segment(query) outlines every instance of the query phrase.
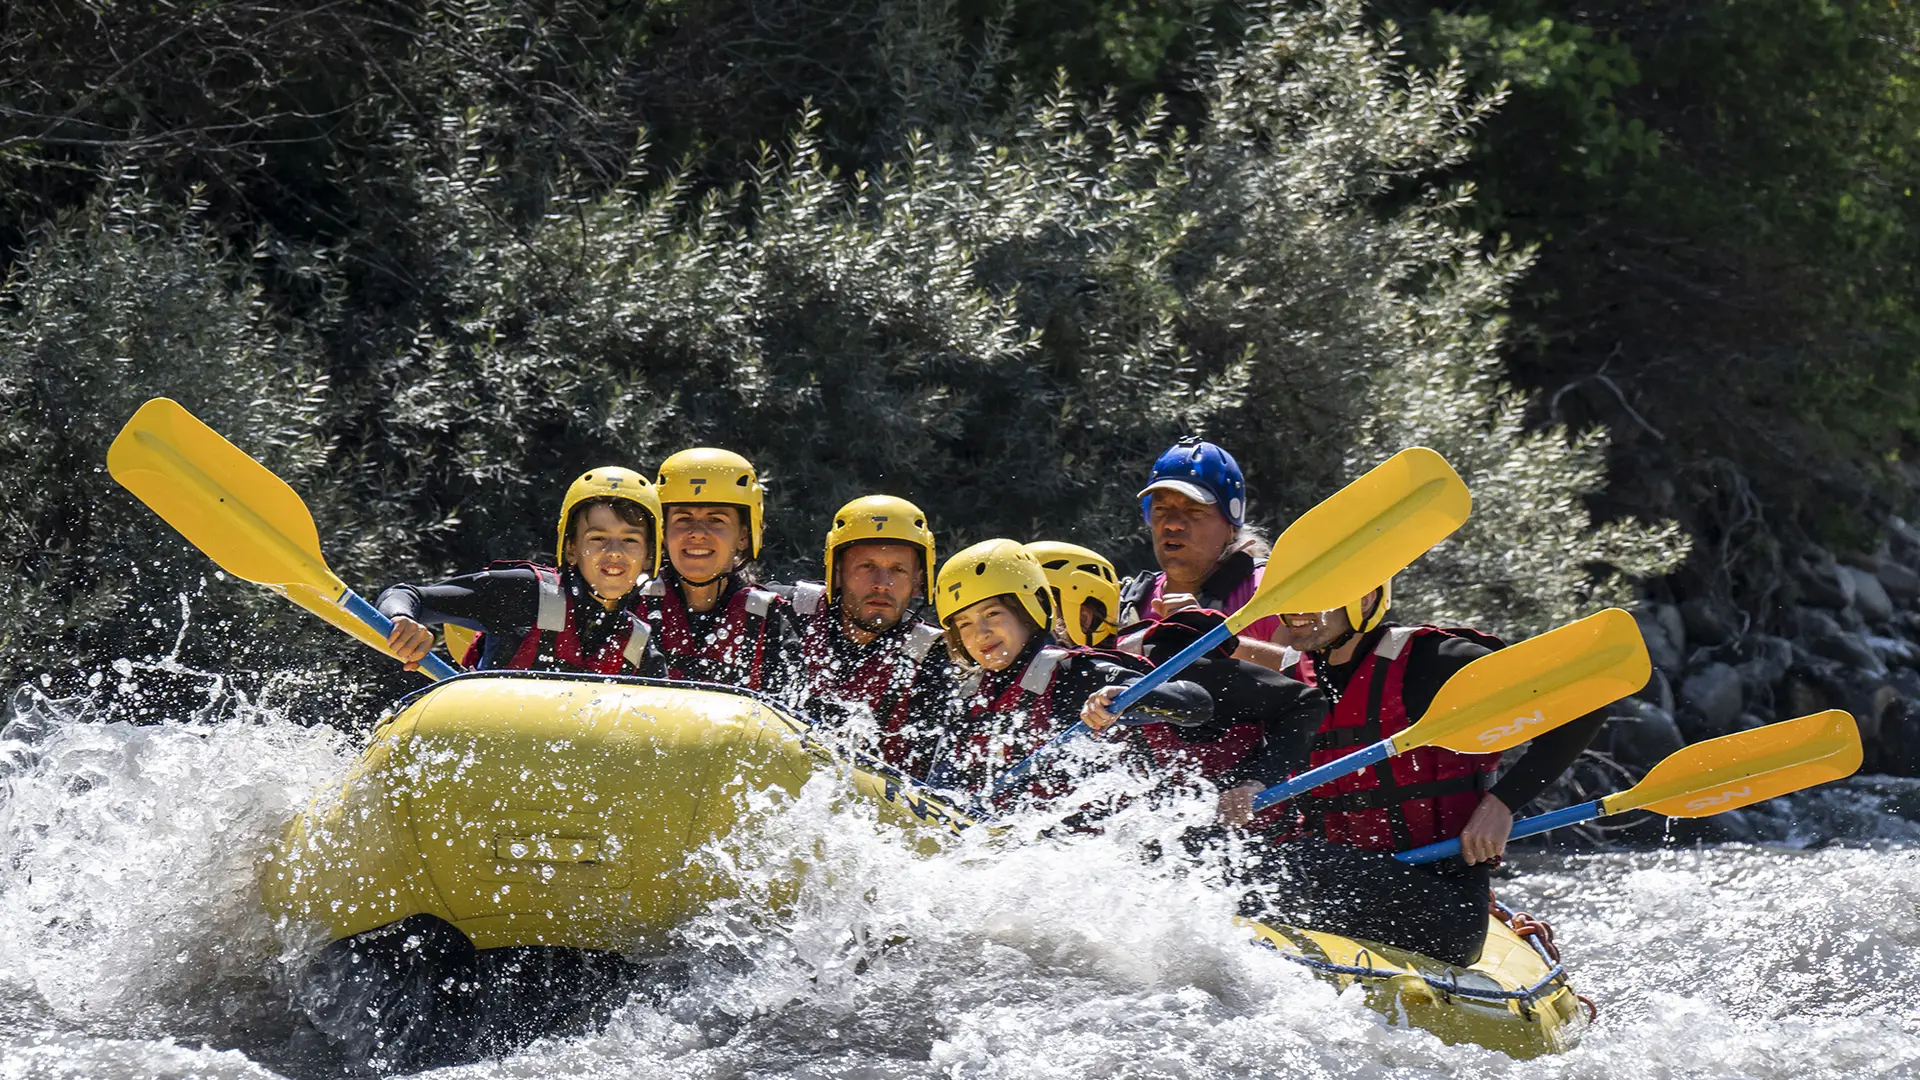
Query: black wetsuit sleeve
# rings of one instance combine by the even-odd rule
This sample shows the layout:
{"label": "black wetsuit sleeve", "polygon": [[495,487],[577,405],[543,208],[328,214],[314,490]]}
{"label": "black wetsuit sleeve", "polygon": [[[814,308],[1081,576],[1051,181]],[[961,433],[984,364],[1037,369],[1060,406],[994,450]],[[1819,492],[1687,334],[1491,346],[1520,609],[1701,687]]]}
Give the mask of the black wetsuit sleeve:
{"label": "black wetsuit sleeve", "polygon": [[1179,729],[1180,736],[1194,742],[1211,740],[1244,723],[1261,724],[1261,741],[1244,762],[1223,774],[1218,781],[1224,789],[1255,781],[1266,785],[1278,782],[1306,767],[1315,733],[1327,715],[1328,705],[1323,693],[1288,676],[1256,664],[1219,657],[1208,657],[1190,666],[1186,673],[1209,690],[1215,700],[1215,720],[1204,729]]}
{"label": "black wetsuit sleeve", "polygon": [[[1533,738],[1520,758],[1503,771],[1490,791],[1514,812],[1535,798],[1564,773],[1596,737],[1607,716],[1604,708],[1576,719]],[[1481,644],[1457,638],[1428,635],[1413,641],[1403,693],[1409,717],[1423,717],[1446,680],[1477,658],[1492,651]]]}
{"label": "black wetsuit sleeve", "polygon": [[[1122,716],[1119,725],[1128,726],[1164,721],[1181,729],[1207,726],[1215,719],[1214,701],[1203,686],[1191,681],[1176,679],[1165,682],[1148,693]],[[1055,710],[1070,723],[1077,720],[1087,698],[1094,692],[1108,685],[1128,686],[1142,678],[1140,673],[1105,660],[1075,657],[1074,667],[1073,694],[1055,694]]]}
{"label": "black wetsuit sleeve", "polygon": [[434,585],[417,586],[401,582],[380,593],[376,607],[390,618],[404,616],[429,627],[449,623],[497,635],[518,627],[530,627],[538,620],[539,582],[535,572],[524,567],[462,575]]}

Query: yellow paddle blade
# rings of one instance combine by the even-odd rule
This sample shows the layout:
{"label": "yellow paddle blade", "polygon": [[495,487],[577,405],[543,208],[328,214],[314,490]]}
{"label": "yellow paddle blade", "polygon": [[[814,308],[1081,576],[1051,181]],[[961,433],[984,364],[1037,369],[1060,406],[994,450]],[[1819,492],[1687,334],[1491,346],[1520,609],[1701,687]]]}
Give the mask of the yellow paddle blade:
{"label": "yellow paddle blade", "polygon": [[1422,745],[1435,745],[1465,753],[1501,752],[1641,689],[1651,676],[1651,663],[1637,624],[1626,611],[1611,608],[1471,661],[1443,684],[1423,718],[1393,738],[1394,754]]}
{"label": "yellow paddle blade", "polygon": [[1263,572],[1261,589],[1226,623],[1236,633],[1269,614],[1329,611],[1367,595],[1458,528],[1468,517],[1472,500],[1462,480],[1441,456],[1430,448],[1414,447],[1398,453],[1301,516],[1277,540]]}
{"label": "yellow paddle blade", "polygon": [[1854,718],[1843,710],[1830,710],[1697,743],[1675,752],[1652,769],[1635,787],[1602,800],[1605,815],[1640,808],[1671,817],[1702,817],[1852,775],[1862,764],[1862,745]]}
{"label": "yellow paddle blade", "polygon": [[454,660],[456,664],[464,663],[464,659],[479,632],[453,623],[444,623],[441,628],[447,652]]}
{"label": "yellow paddle blade", "polygon": [[170,399],[156,398],[143,405],[122,429],[107,453],[109,473],[227,572],[258,584],[305,585],[334,599],[346,590],[322,558],[315,522],[300,498],[286,483]]}

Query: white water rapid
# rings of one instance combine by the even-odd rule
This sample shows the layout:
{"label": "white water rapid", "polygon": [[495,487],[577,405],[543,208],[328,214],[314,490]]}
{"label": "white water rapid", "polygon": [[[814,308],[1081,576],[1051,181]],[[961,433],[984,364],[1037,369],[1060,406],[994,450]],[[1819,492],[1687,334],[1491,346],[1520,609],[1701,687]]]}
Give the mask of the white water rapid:
{"label": "white water rapid", "polygon": [[[848,1078],[1277,1077],[1855,1078],[1920,1075],[1920,827],[1880,815],[1869,796],[1848,789],[1773,810],[1852,821],[1856,842],[1805,848],[1742,846],[1564,857],[1522,855],[1500,889],[1507,902],[1551,919],[1579,990],[1599,1001],[1601,1019],[1576,1051],[1528,1063],[1401,1028],[1268,951],[1248,946],[1226,899],[1185,878],[1143,869],[1127,836],[1010,846],[968,841],[942,857],[919,857],[860,812],[833,812],[829,777],[773,815],[742,869],[750,882],[772,880],[803,849],[815,866],[788,918],[769,926],[749,899],[716,908],[688,928],[659,983],[625,998],[602,1028],[426,1075],[470,1077]],[[294,1018],[285,973],[317,943],[276,927],[256,902],[255,865],[286,823],[315,793],[340,780],[356,748],[335,730],[305,726],[213,685],[207,708],[152,726],[97,722],[85,697],[55,702],[24,689],[0,738],[0,1077],[308,1077],[366,1075]]]}

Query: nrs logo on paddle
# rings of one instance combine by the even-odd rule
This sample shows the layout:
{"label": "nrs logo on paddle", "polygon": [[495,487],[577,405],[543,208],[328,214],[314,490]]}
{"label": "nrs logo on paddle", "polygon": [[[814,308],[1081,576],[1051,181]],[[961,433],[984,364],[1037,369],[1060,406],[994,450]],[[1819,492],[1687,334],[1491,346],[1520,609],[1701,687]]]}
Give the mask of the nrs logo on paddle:
{"label": "nrs logo on paddle", "polygon": [[1486,730],[1480,734],[1479,739],[1483,746],[1488,746],[1523,732],[1529,728],[1544,725],[1548,723],[1541,710],[1536,709],[1532,714],[1516,717],[1507,725]]}
{"label": "nrs logo on paddle", "polygon": [[1751,794],[1751,786],[1747,785],[1736,789],[1727,789],[1717,795],[1706,796],[1688,801],[1683,807],[1688,811],[1698,811],[1727,804],[1736,800],[1748,798]]}

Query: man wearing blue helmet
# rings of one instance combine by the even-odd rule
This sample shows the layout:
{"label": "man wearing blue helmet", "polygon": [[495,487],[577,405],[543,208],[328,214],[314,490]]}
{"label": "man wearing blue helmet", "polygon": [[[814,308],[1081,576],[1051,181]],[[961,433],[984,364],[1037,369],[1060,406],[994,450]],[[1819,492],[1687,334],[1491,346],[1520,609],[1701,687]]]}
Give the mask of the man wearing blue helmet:
{"label": "man wearing blue helmet", "polygon": [[[1141,572],[1124,583],[1120,597],[1122,627],[1161,618],[1185,609],[1204,608],[1230,613],[1242,607],[1257,591],[1269,548],[1264,536],[1246,522],[1245,479],[1235,459],[1220,446],[1189,435],[1157,458],[1148,483],[1140,492],[1143,518],[1150,529],[1158,571]],[[1292,663],[1281,621],[1275,616],[1257,621],[1239,634],[1234,657],[1278,671]],[[1140,634],[1124,635],[1120,648],[1140,652]]]}

